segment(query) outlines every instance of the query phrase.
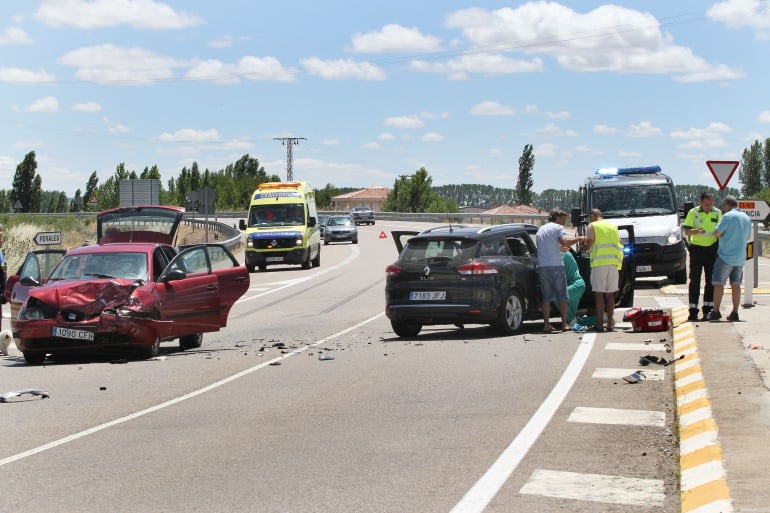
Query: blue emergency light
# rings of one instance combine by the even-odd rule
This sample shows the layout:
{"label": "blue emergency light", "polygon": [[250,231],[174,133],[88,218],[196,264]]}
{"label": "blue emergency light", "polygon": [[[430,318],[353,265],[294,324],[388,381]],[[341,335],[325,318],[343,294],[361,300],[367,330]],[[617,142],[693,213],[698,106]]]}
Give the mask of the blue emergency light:
{"label": "blue emergency light", "polygon": [[595,174],[600,177],[610,177],[626,175],[643,174],[654,174],[659,173],[662,171],[660,166],[646,166],[644,167],[614,168],[603,168],[595,170]]}

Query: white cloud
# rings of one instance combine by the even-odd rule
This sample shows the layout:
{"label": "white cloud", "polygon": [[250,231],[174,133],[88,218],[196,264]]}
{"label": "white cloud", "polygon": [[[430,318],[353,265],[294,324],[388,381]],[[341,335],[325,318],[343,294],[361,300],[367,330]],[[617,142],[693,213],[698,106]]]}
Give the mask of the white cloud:
{"label": "white cloud", "polygon": [[382,141],[386,141],[395,139],[395,135],[386,132],[378,135],[377,138]]}
{"label": "white cloud", "polygon": [[0,155],[0,172],[7,176],[11,176],[15,171],[18,164],[13,158],[5,155]]}
{"label": "white cloud", "polygon": [[439,38],[422,34],[417,27],[408,28],[395,24],[387,24],[379,31],[355,34],[352,39],[353,45],[350,51],[360,53],[386,53],[410,52],[427,53],[441,51],[442,49]]}
{"label": "white cloud", "polygon": [[457,11],[446,17],[446,26],[460,30],[473,48],[489,52],[517,51],[533,55],[550,55],[565,69],[576,72],[609,71],[622,73],[667,74],[676,80],[688,82],[742,78],[743,72],[724,65],[715,65],[694,54],[691,49],[675,44],[670,34],[662,32],[658,21],[652,14],[614,5],[604,5],[585,13],[577,12],[557,2],[526,2],[515,8],[505,7],[494,11],[474,7]]}
{"label": "white cloud", "polygon": [[739,29],[743,27],[751,27],[756,29],[758,39],[767,39],[770,34],[770,5],[766,2],[758,0],[727,0],[716,4],[706,10],[706,15],[713,20],[724,22],[727,27],[733,29]]}
{"label": "white cloud", "polygon": [[683,130],[674,130],[668,135],[673,139],[682,140],[687,141],[677,147],[681,149],[699,149],[725,147],[727,143],[723,135],[733,132],[732,128],[725,124],[720,122],[712,122],[705,128],[691,128]]}
{"label": "white cloud", "polygon": [[296,68],[285,68],[276,57],[268,56],[264,57],[244,56],[235,63],[227,63],[214,59],[198,62],[189,69],[185,75],[186,79],[205,81],[221,84],[228,84],[237,83],[244,79],[256,82],[292,82],[296,80]]}
{"label": "white cloud", "polygon": [[522,111],[512,106],[505,105],[495,101],[483,101],[473,106],[469,112],[473,115],[496,116],[510,116],[520,114],[528,114],[537,113],[538,110],[536,106],[532,105],[527,105]]}
{"label": "white cloud", "polygon": [[385,124],[392,127],[405,129],[410,128],[420,128],[424,126],[423,122],[418,116],[412,115],[410,116],[390,117],[385,120]]}
{"label": "white cloud", "polygon": [[503,152],[501,149],[497,148],[490,148],[489,153],[494,156],[499,156],[503,154]]}
{"label": "white cloud", "polygon": [[376,142],[370,142],[361,145],[361,148],[364,149],[380,150],[382,148],[380,144]]}
{"label": "white cloud", "polygon": [[380,68],[375,65],[368,62],[357,62],[351,59],[323,60],[316,57],[312,57],[300,60],[301,64],[309,74],[321,77],[328,80],[356,79],[357,80],[384,80],[386,76],[385,72]]}
{"label": "white cloud", "polygon": [[19,141],[15,142],[12,146],[14,149],[27,150],[31,148],[40,148],[49,146],[45,142],[41,140],[35,141]]}
{"label": "white cloud", "polygon": [[643,121],[636,125],[629,125],[626,134],[627,137],[640,138],[649,138],[663,135],[662,130],[656,127],[649,121]]}
{"label": "white cloud", "polygon": [[321,141],[321,144],[325,146],[337,146],[341,143],[336,139],[325,139]]}
{"label": "white cloud", "polygon": [[229,48],[233,46],[233,37],[226,35],[217,39],[209,41],[206,45],[212,48]]}
{"label": "white cloud", "polygon": [[549,124],[544,127],[535,130],[535,134],[547,137],[560,137],[562,136],[575,137],[579,134],[573,130],[569,129],[565,130],[558,126],[554,124]]}
{"label": "white cloud", "polygon": [[157,139],[164,142],[206,143],[221,141],[221,137],[216,129],[203,130],[189,129],[180,129],[173,133],[163,132]]}
{"label": "white cloud", "polygon": [[59,112],[59,104],[57,99],[53,96],[49,96],[33,101],[26,109],[27,111],[32,112]]}
{"label": "white cloud", "polygon": [[176,11],[168,5],[152,0],[43,0],[35,16],[40,22],[53,27],[73,27],[85,29],[112,27],[122,25],[126,25],[139,29],[161,30],[180,29],[195,26],[203,23],[203,19],[197,15]]}
{"label": "white cloud", "polygon": [[160,80],[166,80],[174,77],[173,68],[186,65],[172,58],[158,55],[146,49],[138,47],[117,47],[110,44],[80,48],[66,53],[58,59],[61,64],[76,68],[75,76],[80,80],[101,83],[118,83],[130,85],[147,84]]}
{"label": "white cloud", "polygon": [[571,119],[572,117],[571,113],[568,111],[561,111],[557,112],[549,112],[547,113],[547,117],[551,119],[557,119],[561,120],[566,119]]}
{"label": "white cloud", "polygon": [[613,135],[619,132],[617,128],[602,124],[598,124],[594,126],[593,131],[598,134],[605,135]]}
{"label": "white cloud", "polygon": [[22,84],[27,83],[31,84],[38,83],[51,83],[55,81],[55,75],[42,70],[38,71],[34,71],[17,68],[0,68],[0,83],[7,83]]}
{"label": "white cloud", "polygon": [[575,147],[574,148],[575,151],[580,153],[594,155],[601,155],[604,153],[603,152],[595,148],[585,145],[579,145]]}
{"label": "white cloud", "polygon": [[447,75],[450,80],[466,80],[469,74],[480,74],[488,76],[497,76],[518,73],[530,73],[544,70],[543,61],[537,57],[529,61],[509,58],[500,54],[482,53],[464,55],[442,62],[419,60],[410,61],[410,68],[416,71]]}
{"label": "white cloud", "polygon": [[544,143],[539,145],[533,149],[533,153],[538,157],[555,157],[557,153],[557,146],[551,143]]}
{"label": "white cloud", "polygon": [[90,101],[92,102],[85,102],[72,105],[69,110],[74,111],[92,113],[103,111],[101,105],[97,102]]}
{"label": "white cloud", "polygon": [[114,122],[107,118],[103,118],[102,121],[107,127],[108,133],[119,134],[127,133],[131,132],[130,128],[120,123]]}
{"label": "white cloud", "polygon": [[620,150],[618,150],[617,153],[618,157],[625,158],[639,158],[643,156],[643,154],[639,152]]}
{"label": "white cloud", "polygon": [[443,136],[441,134],[434,132],[428,132],[421,137],[421,140],[427,142],[440,142],[444,140]]}
{"label": "white cloud", "polygon": [[758,122],[763,123],[770,123],[770,110],[765,110],[760,113],[757,119]]}
{"label": "white cloud", "polygon": [[22,28],[14,27],[9,27],[0,34],[0,46],[22,45],[34,43],[33,41]]}

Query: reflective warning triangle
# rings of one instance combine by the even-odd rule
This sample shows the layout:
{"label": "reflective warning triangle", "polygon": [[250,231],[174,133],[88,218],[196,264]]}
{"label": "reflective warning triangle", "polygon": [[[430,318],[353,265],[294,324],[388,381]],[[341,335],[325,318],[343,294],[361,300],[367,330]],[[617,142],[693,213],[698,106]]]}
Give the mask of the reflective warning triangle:
{"label": "reflective warning triangle", "polygon": [[379,235],[379,238],[382,239],[387,238],[387,236],[385,232],[383,231],[381,231]]}

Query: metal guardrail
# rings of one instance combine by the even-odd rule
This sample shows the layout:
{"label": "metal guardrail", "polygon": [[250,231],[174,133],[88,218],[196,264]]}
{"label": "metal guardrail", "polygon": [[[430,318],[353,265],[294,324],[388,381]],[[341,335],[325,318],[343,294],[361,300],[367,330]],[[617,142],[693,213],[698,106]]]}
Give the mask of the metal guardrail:
{"label": "metal guardrail", "polygon": [[188,224],[214,233],[214,241],[209,240],[209,242],[219,242],[233,253],[239,248],[243,241],[242,233],[235,224],[231,226],[227,224],[216,221],[207,220],[193,217],[192,214],[185,214],[184,218],[184,222]]}

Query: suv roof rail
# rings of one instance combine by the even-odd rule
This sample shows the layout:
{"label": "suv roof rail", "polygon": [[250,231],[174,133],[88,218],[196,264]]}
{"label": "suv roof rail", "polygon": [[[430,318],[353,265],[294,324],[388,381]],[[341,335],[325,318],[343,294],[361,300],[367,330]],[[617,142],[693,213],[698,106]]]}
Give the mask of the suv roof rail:
{"label": "suv roof rail", "polygon": [[452,231],[458,229],[467,228],[467,225],[455,224],[450,224],[446,225],[442,225],[428,228],[419,233],[430,233],[434,231],[443,230],[447,230]]}
{"label": "suv roof rail", "polygon": [[487,226],[480,228],[477,233],[483,233],[489,231],[497,229],[516,228],[537,228],[537,226],[530,223],[506,223],[502,224]]}

